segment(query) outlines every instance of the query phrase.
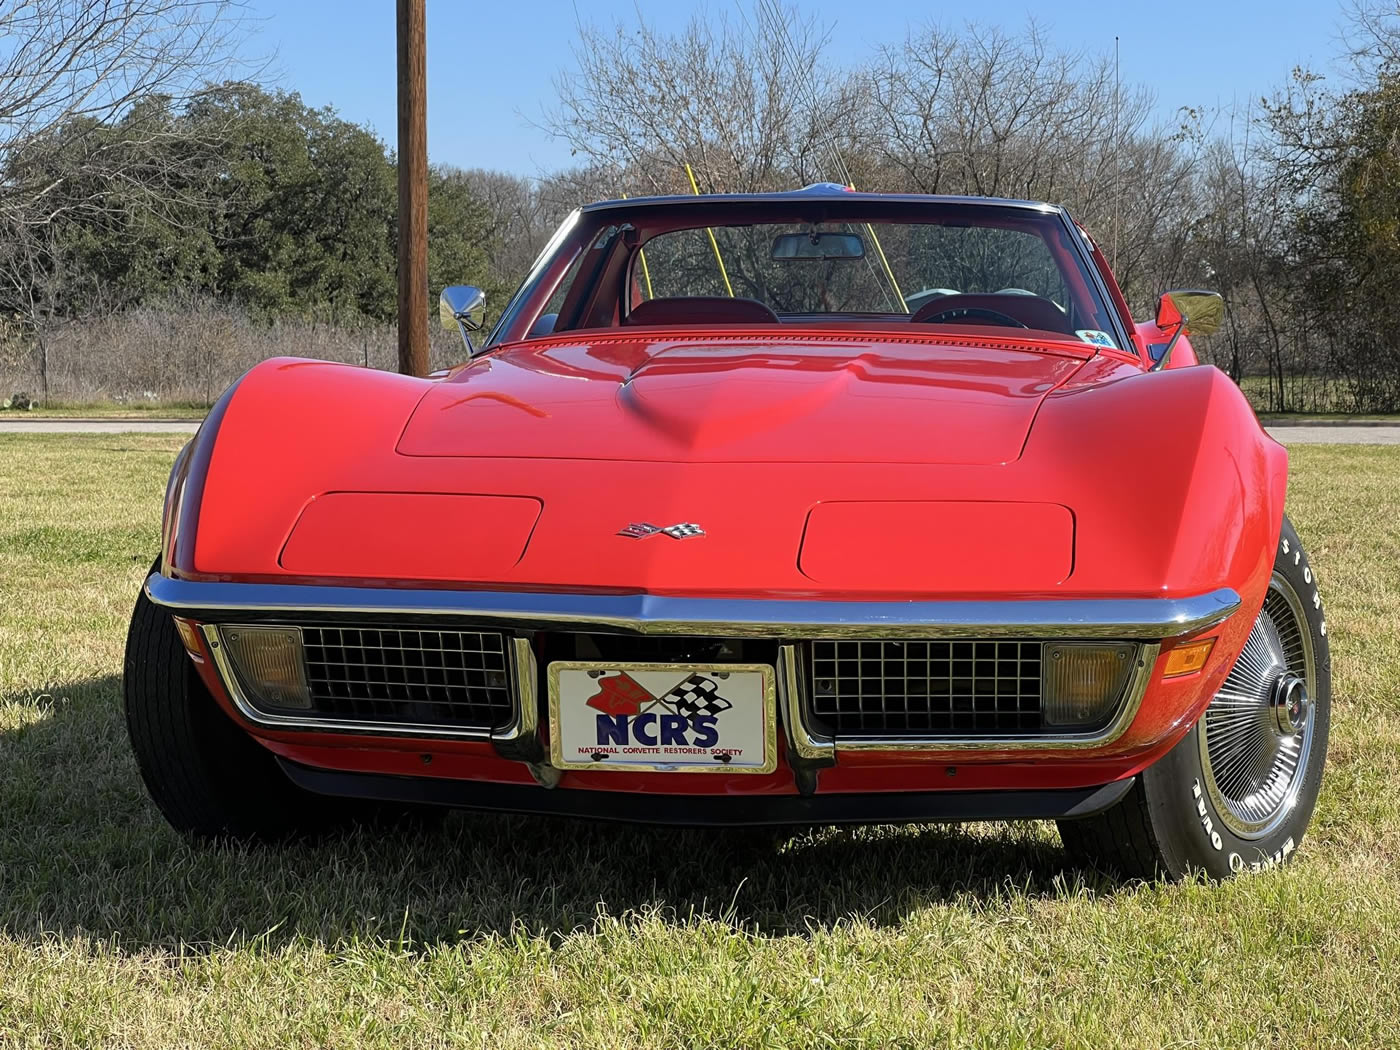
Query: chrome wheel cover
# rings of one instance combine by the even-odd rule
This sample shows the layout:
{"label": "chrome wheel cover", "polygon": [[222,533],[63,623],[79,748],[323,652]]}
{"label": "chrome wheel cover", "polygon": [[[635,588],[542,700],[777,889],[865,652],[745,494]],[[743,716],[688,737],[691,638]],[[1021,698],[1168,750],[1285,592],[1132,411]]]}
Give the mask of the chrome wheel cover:
{"label": "chrome wheel cover", "polygon": [[1275,571],[1261,611],[1237,661],[1204,715],[1197,735],[1207,792],[1227,829],[1242,839],[1260,839],[1277,829],[1296,804],[1308,763],[1315,719],[1316,669],[1311,636],[1301,600],[1288,580]]}

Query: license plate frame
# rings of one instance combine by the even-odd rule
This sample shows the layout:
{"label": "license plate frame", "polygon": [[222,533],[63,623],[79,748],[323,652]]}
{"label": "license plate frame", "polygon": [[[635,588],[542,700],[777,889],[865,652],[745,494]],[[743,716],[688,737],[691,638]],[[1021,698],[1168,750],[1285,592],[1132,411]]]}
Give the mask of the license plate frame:
{"label": "license plate frame", "polygon": [[[627,772],[766,774],[777,768],[776,668],[767,664],[670,663],[637,661],[556,661],[548,664],[548,704],[551,765],[560,770],[597,770]],[[665,750],[666,745],[676,748],[674,733],[686,733],[685,749],[693,750],[704,730],[693,722],[699,715],[682,715],[664,698],[672,696],[665,683],[672,680],[677,688],[690,687],[686,695],[710,697],[705,683],[691,684],[696,676],[717,687],[715,694],[729,706],[714,716],[718,742],[694,754]],[[597,740],[602,732],[597,715],[608,714],[612,733],[619,730],[618,715],[626,715],[628,741],[636,730],[630,719],[650,713],[657,718],[642,725],[647,732],[655,731],[656,746],[613,739],[606,745],[591,746],[581,734],[591,723]],[[601,680],[626,676],[632,684],[616,683],[611,693],[626,692],[613,710],[605,711],[581,695],[583,688],[596,688],[598,700],[606,691]],[[739,752],[751,751],[755,740],[762,742],[761,762],[743,758],[726,761],[715,756],[735,752],[736,746],[723,746],[727,738],[744,745]],[[686,719],[684,730],[671,720],[672,744],[662,745],[662,713]],[[723,696],[726,684],[733,689],[734,699]],[[630,693],[631,685],[640,688],[646,696]],[[729,730],[727,714],[738,711]],[[637,710],[630,707],[635,694]]]}

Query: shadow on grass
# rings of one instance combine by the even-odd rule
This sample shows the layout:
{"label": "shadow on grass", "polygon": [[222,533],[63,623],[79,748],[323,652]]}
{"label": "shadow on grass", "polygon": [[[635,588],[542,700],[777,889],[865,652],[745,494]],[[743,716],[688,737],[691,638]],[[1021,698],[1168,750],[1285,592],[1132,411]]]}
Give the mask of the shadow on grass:
{"label": "shadow on grass", "polygon": [[998,907],[1011,898],[1059,896],[1085,882],[1098,893],[1118,888],[1070,868],[1053,832],[1036,825],[1014,825],[973,832],[953,827],[822,829],[792,834],[661,829],[539,818],[453,812],[441,828],[415,832],[355,831],[314,844],[212,847],[188,844],[167,826],[145,794],[129,750],[120,711],[120,680],[111,676],[72,683],[42,695],[3,698],[22,724],[0,734],[0,927],[23,939],[82,933],[129,947],[262,942],[271,947],[307,937],[335,945],[355,939],[407,940],[418,946],[520,932],[555,940],[608,916],[656,915],[672,923],[714,918],[759,935],[807,934],[853,920],[888,926],[927,906]]}

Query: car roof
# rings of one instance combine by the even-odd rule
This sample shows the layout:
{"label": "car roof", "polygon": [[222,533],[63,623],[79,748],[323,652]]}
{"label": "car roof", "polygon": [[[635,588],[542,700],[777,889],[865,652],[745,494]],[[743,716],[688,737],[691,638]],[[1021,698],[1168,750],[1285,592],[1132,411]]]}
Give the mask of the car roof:
{"label": "car roof", "polygon": [[1032,210],[1059,214],[1064,210],[1061,206],[1035,201],[978,196],[880,193],[854,191],[835,183],[817,183],[800,189],[765,193],[742,193],[633,197],[600,201],[585,206],[580,210],[585,214],[619,209],[664,208],[732,203],[749,205],[765,203],[790,206],[807,200],[849,205],[865,203],[943,204],[971,205]]}

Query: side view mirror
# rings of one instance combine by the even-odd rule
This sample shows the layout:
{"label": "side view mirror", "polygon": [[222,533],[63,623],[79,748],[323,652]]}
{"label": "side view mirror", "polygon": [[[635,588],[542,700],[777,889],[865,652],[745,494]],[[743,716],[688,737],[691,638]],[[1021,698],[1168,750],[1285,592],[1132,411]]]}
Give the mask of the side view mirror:
{"label": "side view mirror", "polygon": [[1175,328],[1172,335],[1152,367],[1154,371],[1164,368],[1177,341],[1183,334],[1210,335],[1217,331],[1223,323],[1225,304],[1223,296],[1216,292],[1197,290],[1172,290],[1162,294],[1159,299],[1155,322],[1159,329]]}
{"label": "side view mirror", "polygon": [[451,285],[443,289],[439,301],[439,317],[443,328],[449,330],[456,329],[460,331],[469,355],[475,352],[469,333],[481,330],[485,322],[485,292],[476,286]]}

